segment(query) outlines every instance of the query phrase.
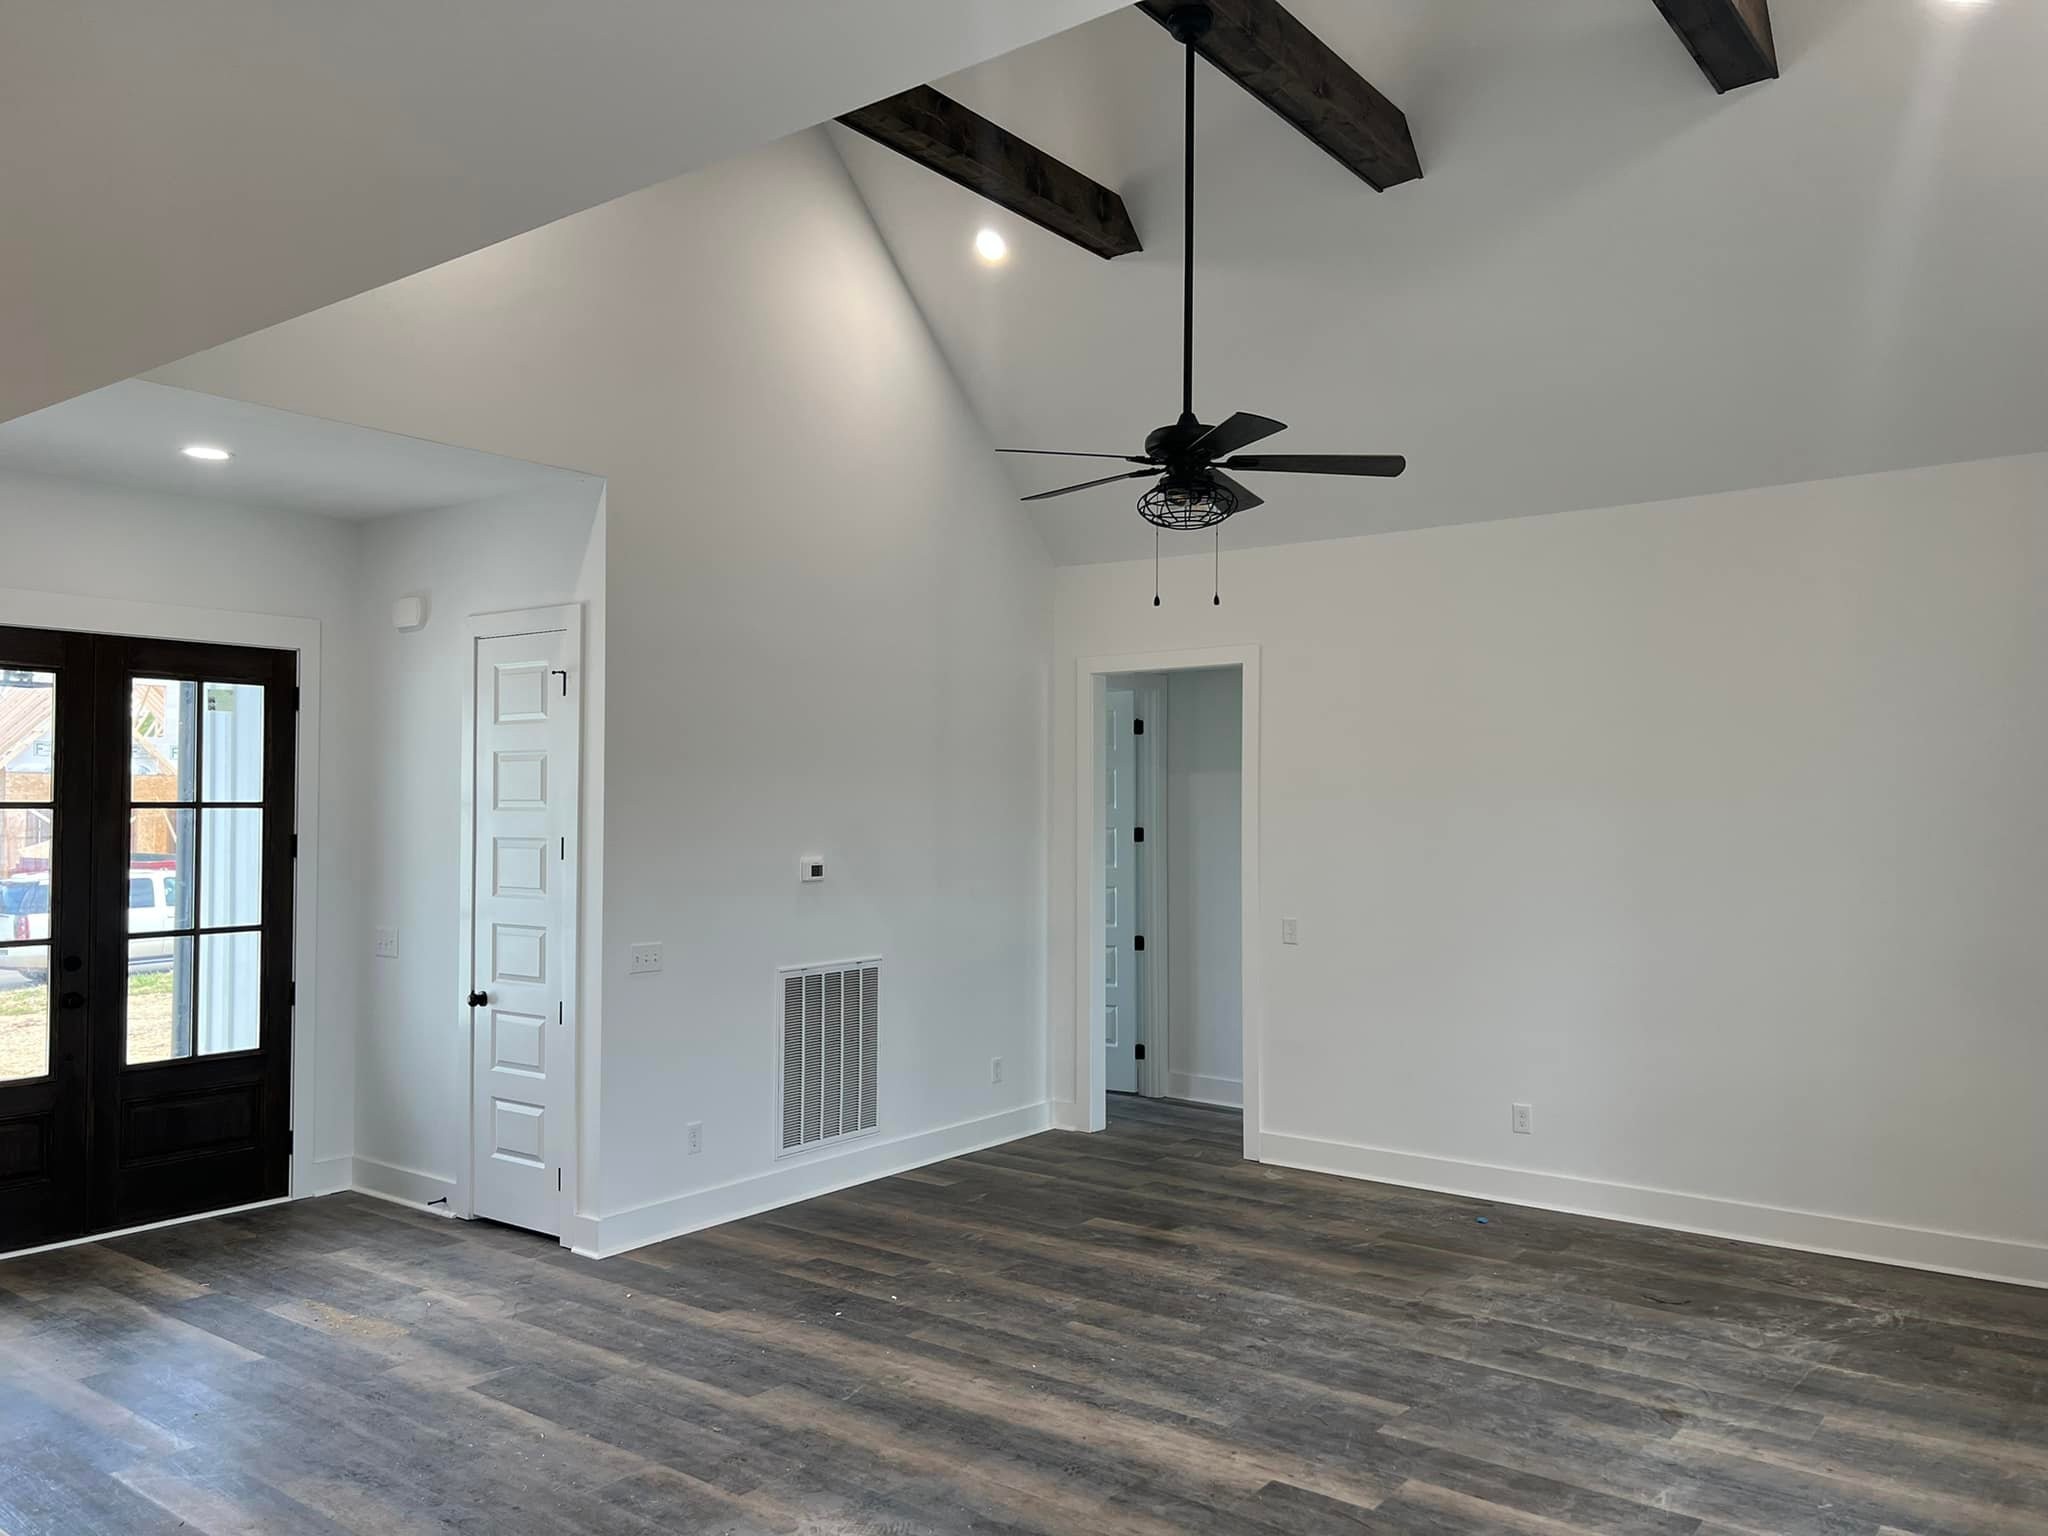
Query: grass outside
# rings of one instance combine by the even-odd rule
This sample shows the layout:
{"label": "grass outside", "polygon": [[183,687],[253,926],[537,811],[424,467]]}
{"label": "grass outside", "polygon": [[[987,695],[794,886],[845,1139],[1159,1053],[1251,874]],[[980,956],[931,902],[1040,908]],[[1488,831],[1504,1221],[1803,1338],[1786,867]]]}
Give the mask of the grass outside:
{"label": "grass outside", "polygon": [[[48,1033],[51,1001],[48,981],[34,985],[0,990],[0,1081],[41,1076],[48,1072]],[[135,1062],[165,1059],[171,1055],[176,977],[172,969],[131,973],[128,982],[128,1061]]]}

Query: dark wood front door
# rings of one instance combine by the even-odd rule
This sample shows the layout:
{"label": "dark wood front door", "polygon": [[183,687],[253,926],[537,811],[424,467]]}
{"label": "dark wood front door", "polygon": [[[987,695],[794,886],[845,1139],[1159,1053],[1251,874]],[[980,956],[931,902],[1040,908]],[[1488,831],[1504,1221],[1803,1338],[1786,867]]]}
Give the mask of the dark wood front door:
{"label": "dark wood front door", "polygon": [[288,652],[0,628],[0,1251],[258,1200],[288,1192],[296,658]]}

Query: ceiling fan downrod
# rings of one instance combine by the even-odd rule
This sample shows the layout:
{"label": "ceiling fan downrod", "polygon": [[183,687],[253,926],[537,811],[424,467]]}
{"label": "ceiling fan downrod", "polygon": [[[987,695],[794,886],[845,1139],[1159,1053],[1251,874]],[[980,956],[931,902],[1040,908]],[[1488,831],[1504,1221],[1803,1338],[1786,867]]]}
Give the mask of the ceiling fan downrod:
{"label": "ceiling fan downrod", "polygon": [[1192,407],[1193,363],[1195,215],[1196,196],[1195,171],[1196,120],[1195,116],[1196,44],[1214,27],[1211,7],[1205,3],[1187,3],[1176,6],[1166,19],[1173,36],[1183,45],[1185,70],[1184,173],[1184,305],[1183,406],[1179,424],[1186,428],[1197,423]]}

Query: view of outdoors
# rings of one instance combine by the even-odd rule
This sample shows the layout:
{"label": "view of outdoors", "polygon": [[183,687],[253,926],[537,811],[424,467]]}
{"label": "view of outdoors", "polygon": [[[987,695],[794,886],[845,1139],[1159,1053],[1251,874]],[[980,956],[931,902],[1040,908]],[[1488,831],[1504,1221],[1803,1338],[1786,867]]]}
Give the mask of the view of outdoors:
{"label": "view of outdoors", "polygon": [[[261,965],[264,690],[256,685],[136,679],[131,692],[129,759],[128,946],[125,1059],[131,1064],[248,1049],[258,1044]],[[48,1071],[52,996],[50,936],[58,813],[53,803],[56,733],[54,674],[16,671],[0,673],[0,1080],[39,1076]]]}

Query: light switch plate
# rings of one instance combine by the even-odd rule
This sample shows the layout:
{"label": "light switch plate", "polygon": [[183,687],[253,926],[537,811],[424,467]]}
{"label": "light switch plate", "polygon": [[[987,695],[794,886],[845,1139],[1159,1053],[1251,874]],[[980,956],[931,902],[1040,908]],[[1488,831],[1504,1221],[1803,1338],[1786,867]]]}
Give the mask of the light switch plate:
{"label": "light switch plate", "polygon": [[1533,1107],[1529,1103],[1518,1103],[1512,1104],[1512,1128],[1514,1133],[1527,1135],[1533,1133]]}
{"label": "light switch plate", "polygon": [[1281,922],[1281,942],[1285,945],[1298,945],[1298,920],[1293,917],[1282,917]]}
{"label": "light switch plate", "polygon": [[399,942],[398,931],[394,928],[379,928],[374,931],[374,955],[379,958],[397,958],[399,954]]}
{"label": "light switch plate", "polygon": [[644,943],[632,945],[630,953],[630,973],[635,974],[657,973],[663,970],[663,946],[659,943]]}

